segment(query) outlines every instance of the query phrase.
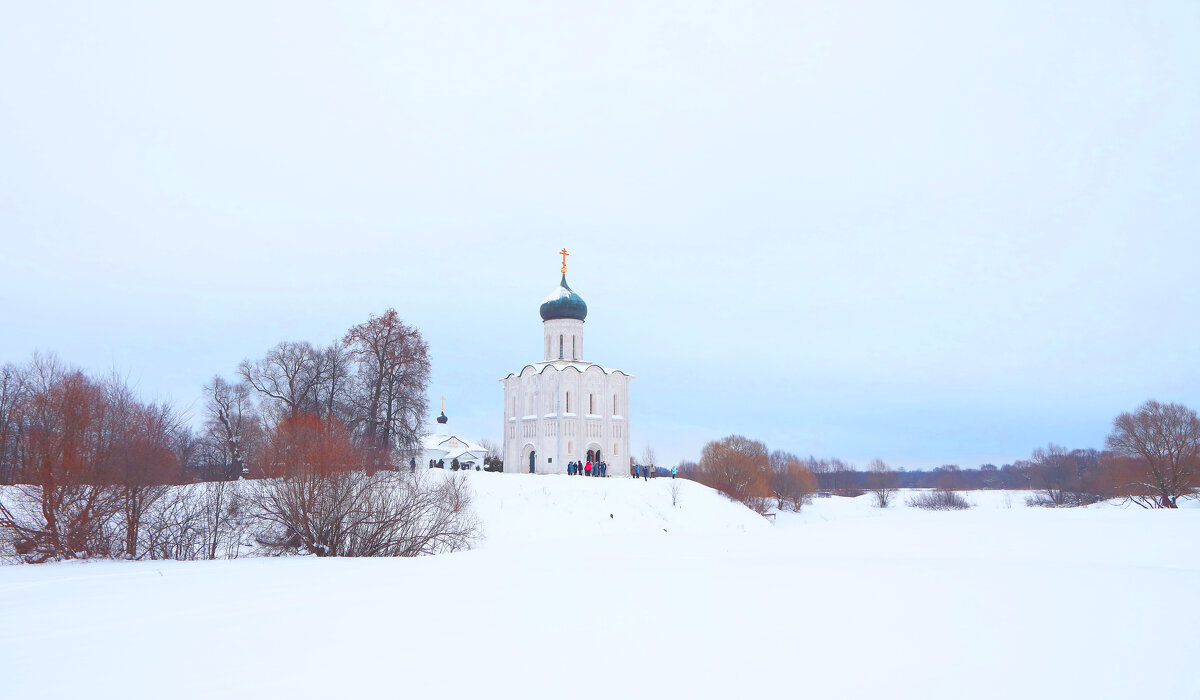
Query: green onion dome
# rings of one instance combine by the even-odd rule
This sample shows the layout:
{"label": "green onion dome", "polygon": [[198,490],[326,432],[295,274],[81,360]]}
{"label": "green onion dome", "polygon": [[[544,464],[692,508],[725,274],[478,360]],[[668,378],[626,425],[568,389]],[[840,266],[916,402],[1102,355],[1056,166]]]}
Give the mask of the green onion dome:
{"label": "green onion dome", "polygon": [[560,284],[561,285],[549,294],[540,307],[540,315],[544,321],[559,319],[572,319],[584,321],[587,314],[587,306],[582,297],[573,291],[568,285],[564,273]]}

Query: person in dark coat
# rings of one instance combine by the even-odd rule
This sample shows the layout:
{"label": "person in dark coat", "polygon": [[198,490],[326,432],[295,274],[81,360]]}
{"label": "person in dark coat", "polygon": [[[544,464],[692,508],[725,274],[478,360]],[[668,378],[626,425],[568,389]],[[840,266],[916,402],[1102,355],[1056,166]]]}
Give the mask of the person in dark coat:
{"label": "person in dark coat", "polygon": [[649,470],[649,466],[642,466],[642,474],[644,481],[648,481]]}

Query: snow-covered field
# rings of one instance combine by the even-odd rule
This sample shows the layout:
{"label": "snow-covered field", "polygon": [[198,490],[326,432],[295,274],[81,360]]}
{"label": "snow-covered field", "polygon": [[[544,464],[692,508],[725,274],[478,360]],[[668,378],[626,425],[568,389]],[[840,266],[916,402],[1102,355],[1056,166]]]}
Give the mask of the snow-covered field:
{"label": "snow-covered field", "polygon": [[773,525],[695,484],[680,481],[678,506],[671,506],[671,482],[471,473],[487,538],[472,552],[409,560],[285,558],[210,562],[117,562],[0,567],[0,698],[482,697],[491,698],[591,697],[1045,698],[1200,697],[1200,507],[1168,512],[1106,506],[1065,510],[1025,509],[1022,493],[984,492],[967,495],[980,506],[967,512],[924,512],[902,507],[880,511],[860,499],[818,499],[801,514],[781,513]]}

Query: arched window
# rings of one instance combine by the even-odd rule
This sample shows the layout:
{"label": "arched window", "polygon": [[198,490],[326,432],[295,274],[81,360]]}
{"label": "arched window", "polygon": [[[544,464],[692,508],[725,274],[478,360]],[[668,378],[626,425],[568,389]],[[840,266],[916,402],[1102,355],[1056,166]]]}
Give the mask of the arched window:
{"label": "arched window", "polygon": [[613,407],[612,411],[614,415],[619,413],[616,393],[613,396]]}
{"label": "arched window", "polygon": [[595,394],[589,394],[589,414],[595,414]]}
{"label": "arched window", "polygon": [[571,410],[571,404],[570,400],[571,396],[569,390],[566,394],[566,405],[565,412],[570,414]]}

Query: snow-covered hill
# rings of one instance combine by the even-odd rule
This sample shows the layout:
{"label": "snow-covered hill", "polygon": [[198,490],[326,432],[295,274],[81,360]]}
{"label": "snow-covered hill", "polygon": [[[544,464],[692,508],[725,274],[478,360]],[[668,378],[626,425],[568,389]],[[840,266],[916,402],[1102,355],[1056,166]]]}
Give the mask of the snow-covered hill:
{"label": "snow-covered hill", "polygon": [[670,482],[471,473],[486,538],[474,551],[417,559],[262,558],[209,562],[106,562],[0,567],[0,698],[337,698],[370,697],[605,698],[1112,698],[1139,697],[1150,686],[1160,697],[1200,697],[1194,650],[1200,647],[1199,508],[1171,512],[1107,507],[1063,510],[1024,508],[1020,495],[968,494],[980,507],[963,513],[871,508],[867,499],[819,499],[801,514],[780,514],[774,526],[697,485],[682,483],[678,505],[670,504]]}
{"label": "snow-covered hill", "polygon": [[561,475],[537,475],[471,472],[466,476],[474,494],[474,506],[482,524],[484,537],[479,546],[589,537],[661,536],[671,534],[709,534],[763,532],[771,529],[768,521],[711,489],[683,479],[590,478]]}

